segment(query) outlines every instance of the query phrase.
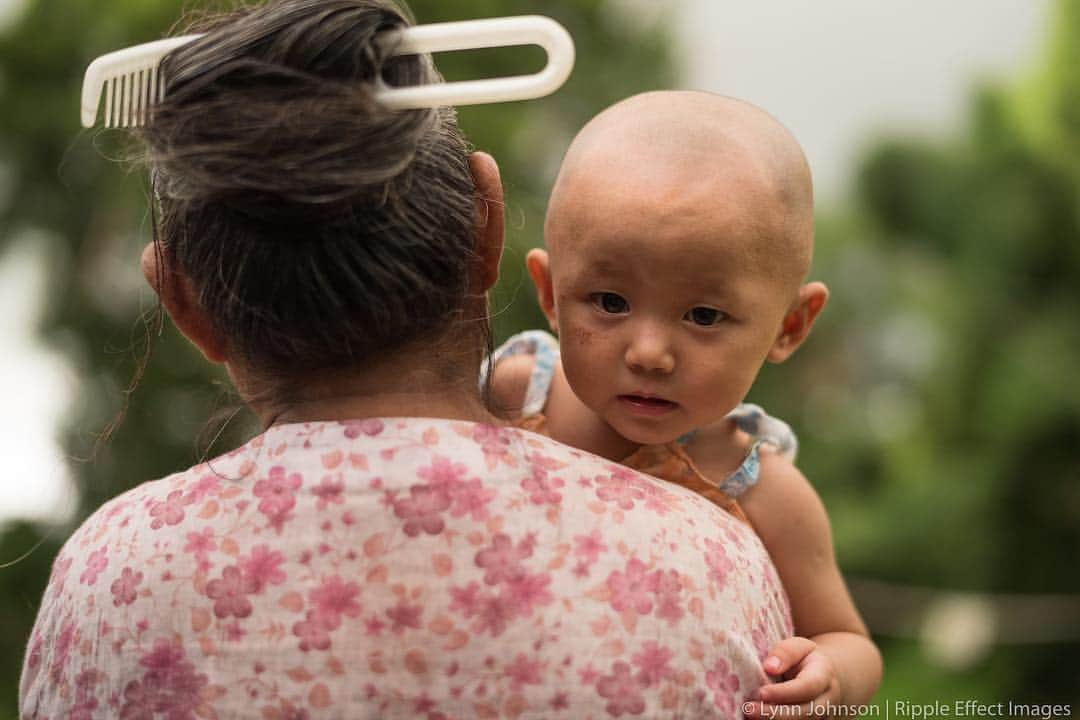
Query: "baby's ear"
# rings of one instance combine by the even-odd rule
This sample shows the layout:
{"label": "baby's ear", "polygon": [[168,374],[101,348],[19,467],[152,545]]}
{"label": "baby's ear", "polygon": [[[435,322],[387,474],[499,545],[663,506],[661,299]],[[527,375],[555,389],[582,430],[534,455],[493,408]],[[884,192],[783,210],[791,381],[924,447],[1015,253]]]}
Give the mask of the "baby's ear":
{"label": "baby's ear", "polygon": [[800,289],[797,300],[784,316],[780,334],[775,341],[767,356],[768,360],[775,363],[783,362],[805,341],[817,317],[825,305],[829,295],[827,287],[822,282],[814,282],[803,285]]}
{"label": "baby's ear", "polygon": [[540,307],[547,319],[552,330],[557,334],[558,330],[555,309],[554,295],[549,262],[549,256],[546,250],[540,249],[532,249],[526,256],[526,267],[536,289]]}

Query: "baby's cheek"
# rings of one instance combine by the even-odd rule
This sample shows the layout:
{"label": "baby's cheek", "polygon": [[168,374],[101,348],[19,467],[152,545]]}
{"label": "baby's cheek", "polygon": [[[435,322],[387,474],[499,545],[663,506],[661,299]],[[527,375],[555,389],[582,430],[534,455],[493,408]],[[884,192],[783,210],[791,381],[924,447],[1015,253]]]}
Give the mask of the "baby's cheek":
{"label": "baby's cheek", "polygon": [[592,344],[595,338],[595,332],[586,328],[578,326],[572,326],[568,331],[564,332],[563,342],[571,342],[577,346],[588,346]]}

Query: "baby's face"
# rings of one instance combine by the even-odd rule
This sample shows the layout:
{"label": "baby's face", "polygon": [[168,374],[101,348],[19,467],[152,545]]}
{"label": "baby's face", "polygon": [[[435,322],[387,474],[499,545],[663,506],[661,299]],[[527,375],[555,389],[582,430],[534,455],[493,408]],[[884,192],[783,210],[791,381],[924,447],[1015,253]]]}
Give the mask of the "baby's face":
{"label": "baby's face", "polygon": [[779,223],[753,201],[718,204],[714,195],[694,198],[692,190],[668,198],[594,188],[587,203],[577,203],[551,226],[560,236],[551,245],[550,269],[555,303],[553,319],[560,336],[562,361],[568,380],[577,395],[623,437],[641,444],[668,442],[692,429],[715,422],[736,406],[745,396],[780,333],[785,314],[795,300],[797,288],[770,273],[761,233],[782,231]]}

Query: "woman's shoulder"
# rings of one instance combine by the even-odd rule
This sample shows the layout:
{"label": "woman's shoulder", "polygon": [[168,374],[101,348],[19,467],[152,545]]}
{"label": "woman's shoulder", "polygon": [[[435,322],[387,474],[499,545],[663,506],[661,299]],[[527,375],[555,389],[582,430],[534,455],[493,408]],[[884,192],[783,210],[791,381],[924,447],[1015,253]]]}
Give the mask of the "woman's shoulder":
{"label": "woman's shoulder", "polygon": [[[463,677],[495,670],[497,689],[516,692],[513,677],[522,667],[522,638],[546,637],[537,672],[572,657],[569,675],[594,677],[581,697],[597,698],[597,682],[651,647],[643,638],[661,637],[673,668],[696,668],[700,651],[731,665],[745,686],[757,682],[757,653],[789,632],[785,603],[767,556],[754,534],[696,494],[528,431],[492,424],[416,418],[382,418],[351,422],[278,426],[225,456],[125,493],[96,512],[59,558],[30,645],[24,680],[30,699],[73,697],[87,668],[109,668],[95,679],[112,712],[121,714],[155,658],[170,656],[177,664],[196,663],[206,655],[230,660],[199,668],[201,689],[232,709],[247,701],[241,680],[255,677],[268,652],[284,667],[309,667],[310,673],[294,679],[302,698],[315,691],[340,699],[371,682],[414,697],[425,691],[423,679],[403,670],[380,676],[368,663],[347,664],[329,682],[319,673],[329,659],[363,642],[379,649],[386,668],[414,668],[441,660],[461,665]],[[596,641],[608,642],[614,654],[603,667],[589,659]],[[702,651],[698,637],[730,638]],[[552,672],[544,682],[563,682]]]}

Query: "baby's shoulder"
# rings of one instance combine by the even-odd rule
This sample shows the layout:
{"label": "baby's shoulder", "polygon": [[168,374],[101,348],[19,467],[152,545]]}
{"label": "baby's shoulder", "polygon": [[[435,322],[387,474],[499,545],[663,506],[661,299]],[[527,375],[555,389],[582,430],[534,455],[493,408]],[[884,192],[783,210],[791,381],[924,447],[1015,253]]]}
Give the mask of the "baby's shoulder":
{"label": "baby's shoulder", "polygon": [[800,485],[808,481],[793,464],[792,453],[787,450],[790,444],[783,444],[767,433],[755,434],[744,430],[741,416],[735,413],[697,430],[685,449],[703,475],[723,485],[735,477],[749,473],[749,482],[737,482],[736,493],[741,504],[753,497],[758,500],[778,494],[783,495],[792,484]]}
{"label": "baby's shoulder", "polygon": [[739,428],[733,419],[726,417],[711,424],[697,429],[685,447],[686,452],[706,477],[725,477],[739,467],[754,443],[753,437]]}
{"label": "baby's shoulder", "polygon": [[774,547],[788,547],[793,543],[815,543],[828,535],[828,517],[820,497],[806,476],[787,458],[766,445],[761,445],[758,481],[737,499],[755,529],[772,553]]}

